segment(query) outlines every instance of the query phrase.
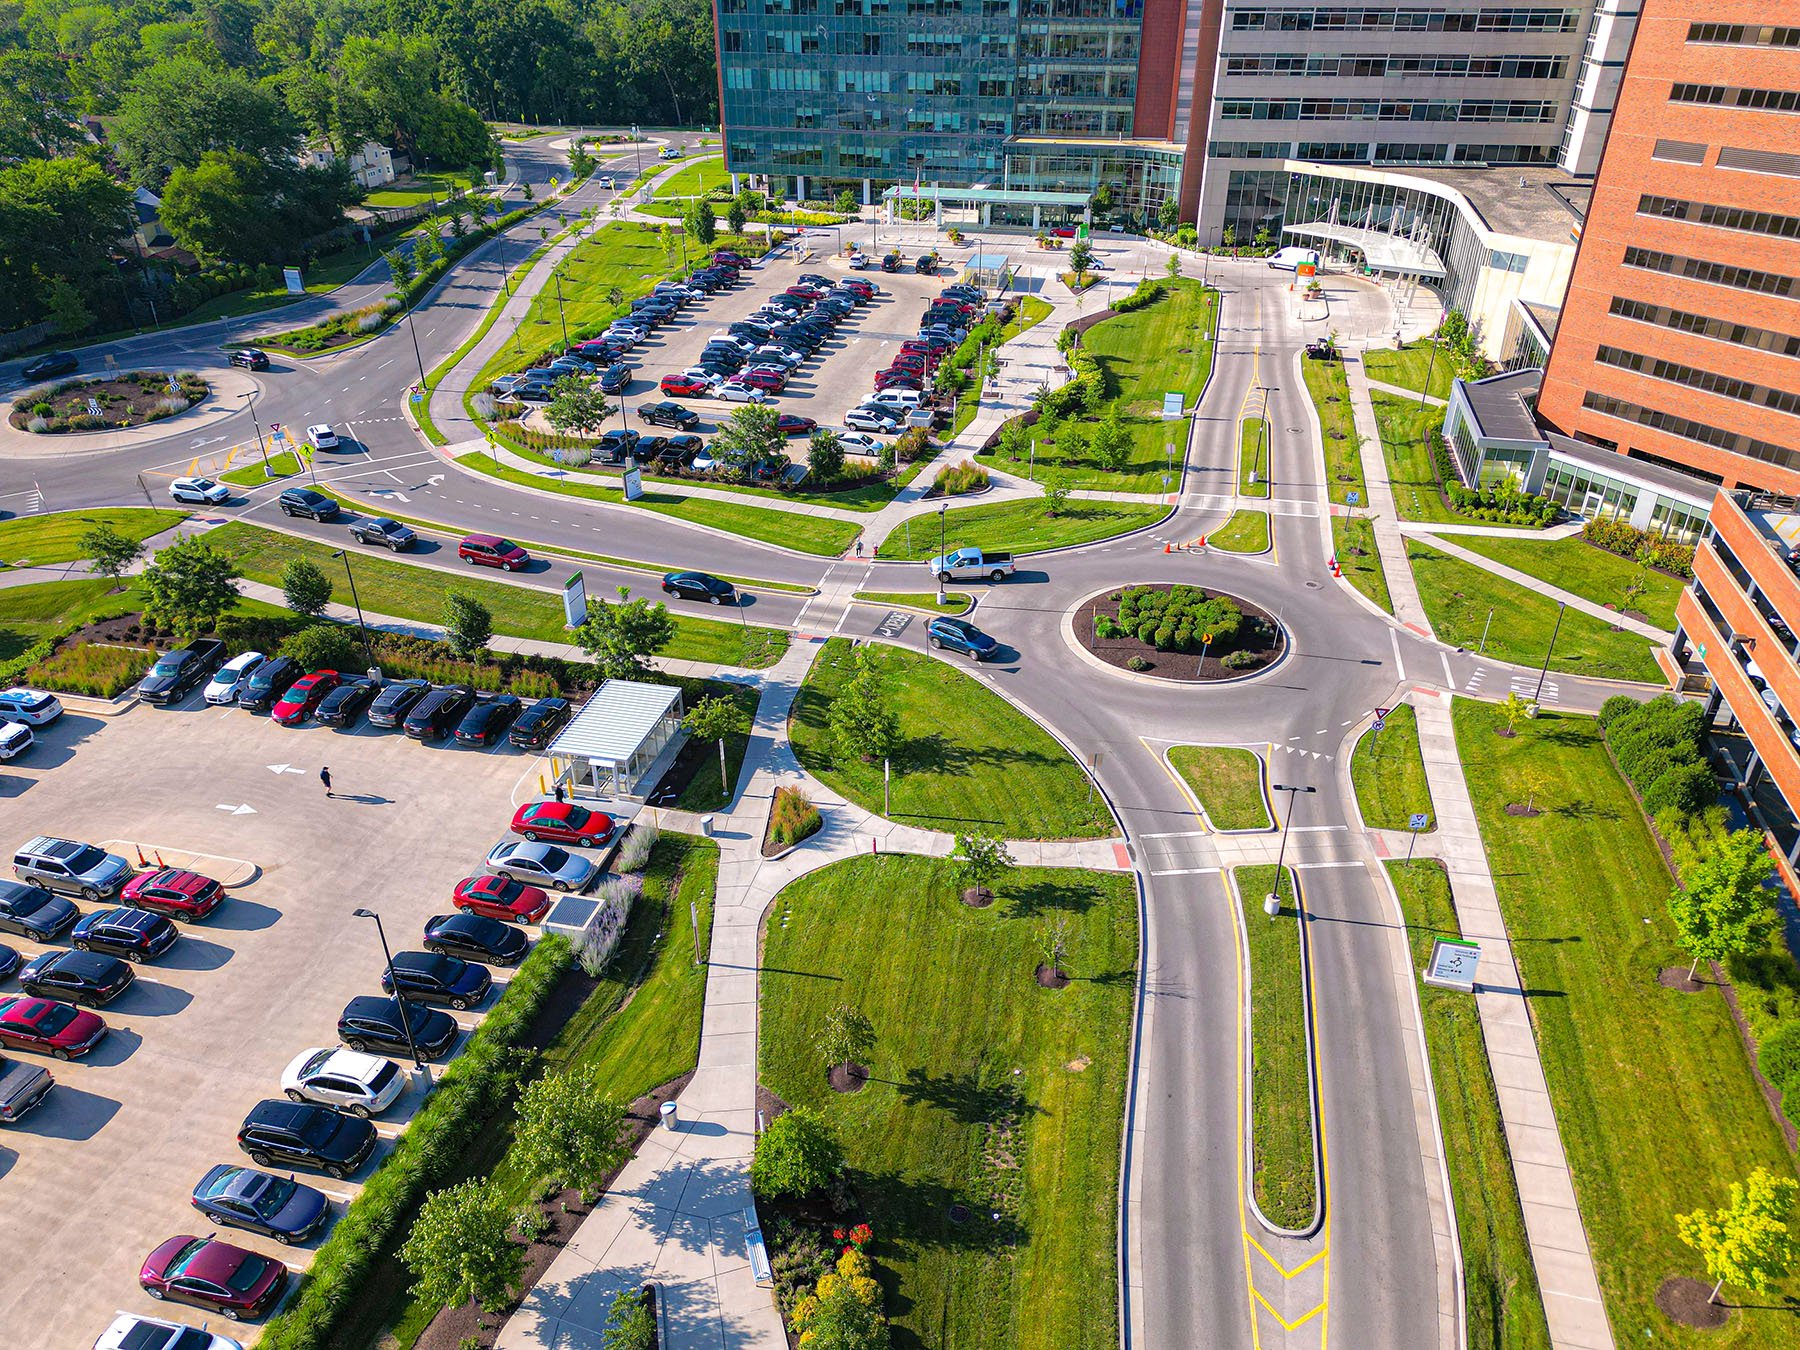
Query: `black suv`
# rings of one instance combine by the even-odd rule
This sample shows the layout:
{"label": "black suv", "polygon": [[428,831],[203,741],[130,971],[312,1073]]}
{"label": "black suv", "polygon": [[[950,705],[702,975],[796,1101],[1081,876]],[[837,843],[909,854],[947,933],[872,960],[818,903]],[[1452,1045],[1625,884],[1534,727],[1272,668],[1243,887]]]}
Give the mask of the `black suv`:
{"label": "black suv", "polygon": [[699,417],[695,412],[672,401],[638,405],[637,412],[640,419],[647,424],[671,427],[683,431],[690,431],[699,425]]}
{"label": "black suv", "polygon": [[117,907],[89,913],[80,920],[70,934],[71,945],[79,952],[96,951],[123,957],[134,964],[164,954],[177,940],[178,932],[170,918],[132,907]]}
{"label": "black suv", "polygon": [[412,1001],[446,1004],[458,1010],[470,1009],[480,1004],[491,987],[491,975],[486,966],[468,962],[454,956],[414,950],[394,953],[391,962],[392,978],[384,971],[381,982],[384,992],[393,993]]}
{"label": "black suv", "polygon": [[411,1054],[406,1035],[408,1027],[421,1057],[436,1059],[446,1053],[455,1040],[459,1029],[455,1019],[445,1012],[390,997],[357,996],[347,1004],[337,1023],[337,1036],[350,1049],[361,1052],[383,1054]]}
{"label": "black suv", "polygon": [[369,708],[367,720],[372,725],[389,728],[400,726],[413,708],[429,691],[431,687],[428,681],[421,679],[409,679],[388,683],[377,696]]}
{"label": "black suv", "polygon": [[336,500],[310,488],[290,488],[282,492],[276,501],[283,514],[288,517],[305,516],[313,520],[322,521],[333,519],[339,514],[340,506]]}
{"label": "black suv", "polygon": [[453,685],[435,687],[419,700],[405,719],[404,732],[410,738],[423,741],[444,737],[458,723],[474,701],[473,691],[466,686]]}
{"label": "black suv", "polygon": [[110,1002],[131,985],[135,977],[130,965],[114,957],[77,951],[49,951],[35,958],[19,971],[18,978],[22,989],[31,996],[59,999],[72,1003],[101,1006]]}
{"label": "black suv", "polygon": [[79,360],[74,354],[67,352],[52,352],[23,367],[21,374],[26,381],[34,381],[63,375],[76,371],[79,367]]}
{"label": "black suv", "polygon": [[300,1166],[318,1168],[339,1179],[347,1179],[367,1160],[377,1144],[377,1131],[371,1122],[331,1110],[326,1106],[267,1098],[253,1107],[237,1133],[238,1144],[259,1167]]}
{"label": "black suv", "polygon": [[75,923],[82,914],[73,902],[35,885],[0,879],[0,930],[26,936],[39,943],[47,942]]}
{"label": "black suv", "polygon": [[568,721],[572,710],[569,700],[557,697],[539,699],[518,716],[509,732],[508,741],[515,747],[523,749],[540,749],[547,745],[556,732]]}
{"label": "black suv", "polygon": [[186,647],[169,651],[159,657],[148,674],[139,683],[137,691],[140,700],[154,704],[171,705],[179,701],[197,684],[224,664],[226,652],[223,642],[214,638],[192,640]]}
{"label": "black suv", "polygon": [[270,364],[269,357],[262,351],[251,347],[234,351],[230,358],[230,365],[250,370],[260,371],[269,369]]}
{"label": "black suv", "polygon": [[240,687],[237,701],[239,707],[255,713],[266,713],[306,671],[303,666],[286,657],[277,657],[257,667]]}

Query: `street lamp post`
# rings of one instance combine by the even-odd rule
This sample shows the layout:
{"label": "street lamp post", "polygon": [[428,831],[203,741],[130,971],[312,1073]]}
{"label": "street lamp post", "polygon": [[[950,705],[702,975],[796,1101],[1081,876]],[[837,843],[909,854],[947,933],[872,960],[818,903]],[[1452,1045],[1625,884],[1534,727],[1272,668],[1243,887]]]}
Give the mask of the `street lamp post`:
{"label": "street lamp post", "polygon": [[412,308],[408,307],[406,314],[407,326],[414,350],[419,373],[419,391],[424,392],[427,381],[425,370],[413,320]]}
{"label": "street lamp post", "polygon": [[947,522],[946,518],[947,503],[939,507],[940,527],[940,551],[938,573],[938,603],[941,607],[945,602],[945,575],[947,568]]}
{"label": "street lamp post", "polygon": [[1559,601],[1557,616],[1533,696],[1533,703],[1538,701],[1546,677],[1548,665],[1552,655],[1562,619],[1566,609],[1566,602]]}
{"label": "street lamp post", "polygon": [[376,665],[373,655],[366,623],[361,609],[347,550],[337,550],[333,555],[343,560],[352,593],[353,603],[358,616],[358,621],[368,667],[372,670]]}
{"label": "street lamp post", "polygon": [[375,921],[384,956],[384,960],[395,999],[398,1006],[402,1027],[417,1070],[429,1079],[429,1070],[418,1050],[410,1023],[410,1013],[407,1000],[401,995],[394,972],[391,951],[385,937],[385,931],[379,914],[366,908],[358,907],[352,911],[354,917],[369,918]]}
{"label": "street lamp post", "polygon": [[1294,801],[1298,794],[1314,794],[1317,788],[1311,786],[1272,784],[1272,791],[1289,793],[1289,813],[1282,826],[1282,835],[1276,867],[1275,890],[1265,897],[1264,910],[1272,918],[1278,913],[1280,902],[1279,892],[1285,857],[1285,848],[1291,828],[1291,819],[1294,809]]}
{"label": "street lamp post", "polygon": [[569,342],[566,324],[566,316],[564,310],[564,300],[560,282],[560,271],[552,273],[555,284],[563,342],[565,349],[569,346]]}
{"label": "street lamp post", "polygon": [[260,391],[253,388],[245,397],[247,407],[252,417],[254,427],[265,470],[265,477],[270,478],[274,476],[259,422],[254,411],[254,403]]}

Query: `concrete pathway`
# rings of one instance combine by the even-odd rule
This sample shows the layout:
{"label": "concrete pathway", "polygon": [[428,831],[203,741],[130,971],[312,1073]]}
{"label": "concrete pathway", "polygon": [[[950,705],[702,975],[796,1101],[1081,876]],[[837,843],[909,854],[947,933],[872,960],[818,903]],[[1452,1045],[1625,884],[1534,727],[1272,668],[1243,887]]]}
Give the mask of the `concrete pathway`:
{"label": "concrete pathway", "polygon": [[1563,1350],[1610,1350],[1613,1342],[1532,1027],[1530,1009],[1516,965],[1457,750],[1448,695],[1415,687],[1408,697],[1417,711],[1419,735],[1429,790],[1438,821],[1431,848],[1446,864],[1463,936],[1482,944],[1475,997],[1553,1347]]}
{"label": "concrete pathway", "polygon": [[[1421,395],[1421,391],[1369,378],[1367,382],[1371,390],[1402,399],[1411,399],[1416,403]],[[1424,397],[1428,405],[1439,407],[1447,407],[1447,400],[1427,393]]]}
{"label": "concrete pathway", "polygon": [[1630,617],[1473,551],[1427,533],[1420,533],[1416,537],[1450,555],[1539,594],[1545,595],[1587,615],[1637,634],[1661,645],[1673,639],[1673,632]]}
{"label": "concrete pathway", "polygon": [[1400,532],[1407,535],[1419,535],[1423,534],[1453,536],[1465,535],[1542,540],[1553,540],[1579,535],[1585,522],[1578,519],[1540,530],[1511,526],[1482,524],[1444,523],[1402,520],[1399,524]]}
{"label": "concrete pathway", "polygon": [[1399,527],[1399,516],[1382,449],[1378,426],[1359,352],[1345,352],[1343,359],[1363,473],[1369,497],[1364,514],[1372,523],[1377,550],[1384,572],[1396,619],[1425,636],[1433,632],[1406,556],[1405,539]]}

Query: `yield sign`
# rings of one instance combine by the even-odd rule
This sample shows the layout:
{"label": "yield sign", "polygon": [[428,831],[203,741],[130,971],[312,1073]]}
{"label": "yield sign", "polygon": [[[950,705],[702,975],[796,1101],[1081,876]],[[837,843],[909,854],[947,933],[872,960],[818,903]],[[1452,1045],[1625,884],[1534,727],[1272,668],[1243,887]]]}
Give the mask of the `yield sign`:
{"label": "yield sign", "polygon": [[1385,720],[1393,710],[1388,707],[1378,707],[1374,709],[1374,718],[1377,720]]}

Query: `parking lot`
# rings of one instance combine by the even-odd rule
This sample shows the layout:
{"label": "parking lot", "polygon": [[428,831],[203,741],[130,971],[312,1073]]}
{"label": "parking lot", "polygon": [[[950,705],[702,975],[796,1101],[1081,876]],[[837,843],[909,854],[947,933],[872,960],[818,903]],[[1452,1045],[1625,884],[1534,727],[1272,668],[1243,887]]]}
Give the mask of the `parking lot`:
{"label": "parking lot", "polygon": [[[236,1229],[215,1229],[188,1204],[193,1185],[213,1163],[250,1164],[234,1139],[246,1111],[263,1097],[279,1097],[281,1071],[300,1050],[336,1044],[335,1021],[349,998],[381,992],[382,952],[374,924],[350,913],[359,906],[379,911],[394,950],[418,948],[425,919],[449,911],[452,888],[506,832],[513,803],[536,795],[540,759],[502,745],[490,750],[414,743],[395,731],[283,727],[238,709],[207,707],[195,692],[171,710],[140,706],[108,718],[71,711],[41,731],[38,747],[0,772],[0,814],[8,852],[40,832],[97,843],[128,857],[191,866],[228,883],[229,899],[200,923],[178,925],[183,936],[168,954],[137,967],[138,981],[101,1012],[110,1034],[86,1059],[67,1064],[34,1054],[8,1055],[50,1069],[58,1085],[43,1105],[0,1134],[0,1187],[9,1220],[0,1236],[0,1319],[7,1350],[61,1350],[91,1344],[117,1309],[154,1314],[160,1306],[137,1288],[142,1258],[175,1233],[218,1236],[302,1268],[323,1235],[292,1249]],[[343,1207],[423,1097],[417,1083],[374,1121],[383,1140],[373,1159],[347,1183],[301,1169],[296,1175]],[[466,1032],[494,1002],[512,972],[495,966],[495,988],[478,1010],[450,1013]],[[219,1316],[169,1304],[164,1315],[225,1327]],[[316,775],[329,764],[338,796],[328,800]],[[3,936],[27,957],[45,948],[23,937]],[[0,994],[20,992],[9,978]]]}

